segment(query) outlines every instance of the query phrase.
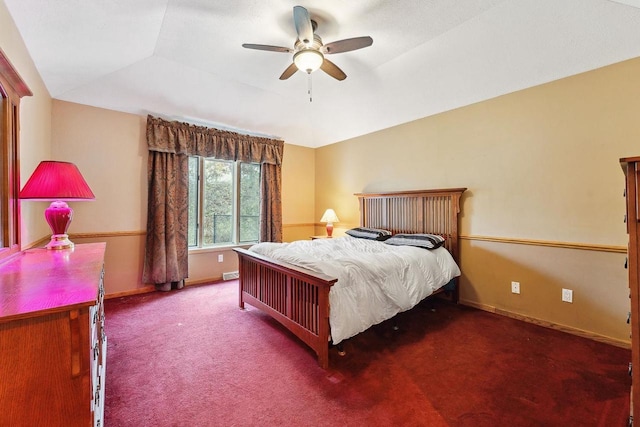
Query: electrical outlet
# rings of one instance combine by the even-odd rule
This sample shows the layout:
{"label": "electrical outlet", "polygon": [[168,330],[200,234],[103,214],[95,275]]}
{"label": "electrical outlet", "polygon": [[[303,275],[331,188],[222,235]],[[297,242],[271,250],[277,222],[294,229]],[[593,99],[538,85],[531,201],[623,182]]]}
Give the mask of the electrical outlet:
{"label": "electrical outlet", "polygon": [[223,254],[218,254],[218,262],[223,262]]}
{"label": "electrical outlet", "polygon": [[572,303],[572,297],[573,291],[569,289],[564,289],[563,287],[562,292],[562,301],[570,303]]}
{"label": "electrical outlet", "polygon": [[518,282],[512,281],[511,284],[511,289],[512,293],[516,294],[520,294],[520,283]]}

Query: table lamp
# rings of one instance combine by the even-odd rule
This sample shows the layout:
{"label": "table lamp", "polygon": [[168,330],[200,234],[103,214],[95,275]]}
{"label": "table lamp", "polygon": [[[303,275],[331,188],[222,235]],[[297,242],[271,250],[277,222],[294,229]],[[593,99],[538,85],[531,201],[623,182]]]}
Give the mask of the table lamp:
{"label": "table lamp", "polygon": [[326,224],[327,236],[330,237],[332,236],[333,228],[333,223],[335,222],[339,222],[339,220],[334,210],[332,209],[327,209],[324,213],[320,221],[328,224]]}
{"label": "table lamp", "polygon": [[45,211],[45,217],[52,231],[51,239],[45,248],[56,250],[73,248],[74,244],[68,238],[67,231],[73,216],[73,211],[65,201],[96,200],[94,195],[78,169],[73,163],[56,161],[42,161],[37,167],[19,194],[19,199],[53,201]]}

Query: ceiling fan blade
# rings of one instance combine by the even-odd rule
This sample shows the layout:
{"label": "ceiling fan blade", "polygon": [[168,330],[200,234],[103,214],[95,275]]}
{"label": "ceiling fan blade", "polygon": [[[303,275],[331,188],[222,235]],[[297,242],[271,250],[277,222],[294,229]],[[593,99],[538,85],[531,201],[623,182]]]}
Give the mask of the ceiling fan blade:
{"label": "ceiling fan blade", "polygon": [[341,81],[346,79],[346,75],[340,68],[330,61],[325,58],[320,68],[326,73],[332,77],[336,79]]}
{"label": "ceiling fan blade", "polygon": [[322,49],[323,53],[328,54],[332,54],[346,52],[355,50],[367,47],[372,45],[373,41],[372,37],[366,36],[362,36],[364,37],[359,37],[341,40],[329,43],[323,46]]}
{"label": "ceiling fan blade", "polygon": [[241,45],[245,48],[258,50],[269,51],[288,53],[292,53],[293,51],[292,49],[284,47],[256,44],[245,44]]}
{"label": "ceiling fan blade", "polygon": [[294,6],[293,11],[293,15],[296,31],[298,35],[298,39],[304,43],[308,45],[312,43],[314,39],[313,32],[313,28],[310,17],[308,11],[304,7],[300,6]]}
{"label": "ceiling fan blade", "polygon": [[281,80],[285,80],[292,76],[298,69],[294,62],[282,73],[282,75],[278,78]]}

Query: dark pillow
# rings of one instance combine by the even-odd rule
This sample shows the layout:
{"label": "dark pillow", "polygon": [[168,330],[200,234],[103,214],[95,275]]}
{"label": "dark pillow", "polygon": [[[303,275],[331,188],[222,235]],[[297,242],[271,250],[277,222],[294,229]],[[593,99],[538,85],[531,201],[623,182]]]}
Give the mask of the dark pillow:
{"label": "dark pillow", "polygon": [[353,237],[360,238],[383,241],[391,237],[392,233],[387,230],[365,227],[358,227],[346,231],[346,234]]}
{"label": "dark pillow", "polygon": [[444,244],[445,240],[442,236],[430,234],[395,234],[384,242],[388,244],[393,245],[415,246],[430,249],[436,249]]}

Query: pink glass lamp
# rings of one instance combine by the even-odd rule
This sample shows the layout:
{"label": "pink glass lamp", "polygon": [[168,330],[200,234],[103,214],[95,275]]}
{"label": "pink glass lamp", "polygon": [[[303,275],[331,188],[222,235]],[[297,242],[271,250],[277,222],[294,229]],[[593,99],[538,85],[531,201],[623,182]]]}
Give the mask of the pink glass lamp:
{"label": "pink glass lamp", "polygon": [[65,201],[96,200],[94,195],[78,169],[73,163],[56,161],[42,161],[35,170],[19,194],[20,199],[40,200],[53,201],[45,211],[45,217],[52,231],[51,241],[46,245],[46,249],[66,249],[73,248],[74,244],[68,238],[67,231],[73,216],[73,211]]}
{"label": "pink glass lamp", "polygon": [[320,221],[326,224],[327,236],[330,237],[332,236],[333,228],[333,223],[335,222],[339,222],[339,220],[334,210],[332,209],[327,209],[323,215]]}

